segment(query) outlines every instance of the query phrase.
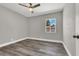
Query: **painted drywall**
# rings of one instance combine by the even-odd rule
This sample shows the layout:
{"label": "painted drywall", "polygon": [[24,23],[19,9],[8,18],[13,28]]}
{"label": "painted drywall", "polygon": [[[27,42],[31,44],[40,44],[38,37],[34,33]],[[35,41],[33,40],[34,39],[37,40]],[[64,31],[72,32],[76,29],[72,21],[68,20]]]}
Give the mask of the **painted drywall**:
{"label": "painted drywall", "polygon": [[[29,18],[29,34],[30,32],[29,37],[40,38],[52,40],[57,40],[62,41],[63,39],[63,15],[62,11],[58,12],[57,12],[45,15],[38,16]],[[45,30],[45,20],[49,18],[53,18],[54,16],[57,20],[56,31],[56,33],[46,33]]]}
{"label": "painted drywall", "polygon": [[8,9],[1,6],[0,7],[0,44],[6,43],[12,41],[16,40],[21,38],[28,37],[28,27],[27,29],[28,25],[28,21],[26,20],[29,20],[25,17],[21,15],[19,15],[19,14]]}
{"label": "painted drywall", "polygon": [[[38,16],[29,18],[24,17],[24,16],[10,10],[4,7],[0,6],[0,29],[1,27],[0,32],[0,44],[6,43],[9,42],[22,38],[28,37],[41,38],[55,40],[63,40],[63,27],[62,29],[63,25],[62,26],[63,22],[62,24],[63,21],[63,15],[62,11],[49,14],[45,15]],[[57,20],[56,33],[46,33],[45,30],[45,21],[48,17],[49,19],[51,17],[55,17]]]}
{"label": "painted drywall", "polygon": [[75,55],[76,54],[76,50],[75,43],[76,45],[75,40],[74,38],[73,40],[73,36],[75,33],[75,4],[69,3],[71,4],[66,4],[63,11],[63,36],[64,42],[67,47],[67,48],[69,51],[71,55]]}
{"label": "painted drywall", "polygon": [[[76,35],[79,35],[79,3],[77,3],[76,6]],[[76,40],[76,55],[79,56],[79,40],[78,39],[74,39]]]}

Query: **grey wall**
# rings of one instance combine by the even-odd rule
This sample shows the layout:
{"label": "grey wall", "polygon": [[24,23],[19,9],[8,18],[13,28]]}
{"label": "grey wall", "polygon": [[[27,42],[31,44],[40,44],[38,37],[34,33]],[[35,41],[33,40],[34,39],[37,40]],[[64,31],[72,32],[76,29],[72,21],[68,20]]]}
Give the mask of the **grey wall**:
{"label": "grey wall", "polygon": [[71,55],[75,55],[76,51],[74,50],[76,49],[75,44],[75,39],[73,39],[73,36],[75,32],[75,4],[71,4],[73,3],[69,4],[66,4],[64,8],[63,15],[63,34],[64,32],[63,36],[64,42],[68,49]]}
{"label": "grey wall", "polygon": [[27,27],[28,25],[28,21],[26,20],[29,20],[25,17],[21,15],[17,14],[17,13],[7,9],[8,8],[1,7],[0,5],[0,44],[6,43],[12,41],[16,40],[17,39],[23,38],[28,36],[28,31]]}
{"label": "grey wall", "polygon": [[[53,13],[46,15],[38,16],[29,18],[29,34],[30,32],[29,36],[31,37],[38,38],[48,39],[55,40],[61,40],[62,42],[63,38],[63,15],[62,11],[54,13]],[[57,20],[56,33],[46,33],[45,30],[45,21],[48,17],[49,19],[51,17],[55,17]]]}
{"label": "grey wall", "polygon": [[[77,36],[78,34],[79,36],[79,3],[76,3],[76,32],[75,30]],[[74,39],[76,40],[76,55],[79,56],[79,40],[78,39]]]}
{"label": "grey wall", "polygon": [[[46,39],[59,40],[63,40],[63,24],[62,26],[63,22],[63,15],[62,11],[54,13],[52,13],[47,15],[37,16],[35,17],[27,18],[19,14],[8,9],[1,6],[0,7],[0,44],[6,43],[9,42],[22,38],[27,37],[42,38]],[[51,17],[56,17],[57,20],[56,33],[46,33],[45,30],[45,19],[46,19]]]}

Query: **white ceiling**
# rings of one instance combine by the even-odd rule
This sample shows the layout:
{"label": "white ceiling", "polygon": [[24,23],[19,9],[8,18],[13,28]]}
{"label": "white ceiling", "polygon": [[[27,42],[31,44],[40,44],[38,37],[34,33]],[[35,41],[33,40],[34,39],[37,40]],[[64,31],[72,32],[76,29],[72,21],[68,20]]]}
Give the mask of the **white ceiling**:
{"label": "white ceiling", "polygon": [[40,3],[40,6],[34,9],[34,13],[32,14],[28,9],[28,8],[18,5],[18,3],[1,3],[0,5],[1,5],[16,12],[25,16],[28,17],[36,16],[50,13],[60,11],[62,10],[65,4],[66,3]]}

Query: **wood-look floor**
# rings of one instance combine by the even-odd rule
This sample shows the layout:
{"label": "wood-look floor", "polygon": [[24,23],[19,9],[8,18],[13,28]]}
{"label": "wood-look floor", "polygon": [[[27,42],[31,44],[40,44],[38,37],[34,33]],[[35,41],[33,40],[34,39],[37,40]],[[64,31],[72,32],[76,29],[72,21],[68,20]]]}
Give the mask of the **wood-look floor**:
{"label": "wood-look floor", "polygon": [[60,43],[56,43],[52,42],[54,43],[50,42],[47,42],[35,40],[31,40],[30,38],[30,40],[28,39],[20,42],[16,42],[18,43],[13,44],[0,48],[0,56],[68,56],[68,55],[65,50],[62,44]]}

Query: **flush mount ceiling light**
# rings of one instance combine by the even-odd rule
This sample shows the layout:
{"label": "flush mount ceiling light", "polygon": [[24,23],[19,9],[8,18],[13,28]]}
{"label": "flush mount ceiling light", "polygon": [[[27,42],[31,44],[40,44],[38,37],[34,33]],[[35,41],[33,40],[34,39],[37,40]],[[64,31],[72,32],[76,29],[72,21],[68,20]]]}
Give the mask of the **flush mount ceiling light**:
{"label": "flush mount ceiling light", "polygon": [[29,5],[29,6],[19,3],[19,5],[23,6],[28,8],[31,13],[34,13],[33,9],[40,6],[40,4],[33,5],[32,3],[28,3]]}

